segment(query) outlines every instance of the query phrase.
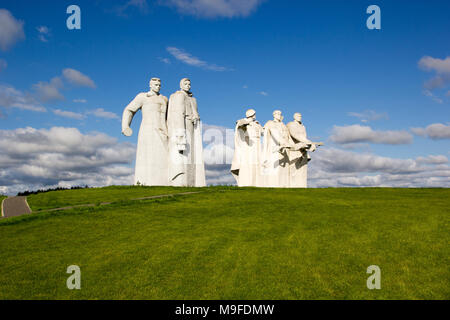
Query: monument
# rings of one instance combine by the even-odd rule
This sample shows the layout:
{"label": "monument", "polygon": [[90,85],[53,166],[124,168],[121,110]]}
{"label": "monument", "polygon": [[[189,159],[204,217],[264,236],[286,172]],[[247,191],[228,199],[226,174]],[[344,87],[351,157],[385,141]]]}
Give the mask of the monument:
{"label": "monument", "polygon": [[282,122],[283,118],[281,110],[274,110],[273,115],[274,119],[267,122],[264,127],[263,167],[263,171],[262,169],[264,184],[265,187],[289,187],[289,160],[288,149],[292,146],[290,142],[289,131],[286,125]]}
{"label": "monument", "polygon": [[168,135],[166,123],[166,116],[168,103],[168,99],[164,96],[160,94],[161,82],[160,78],[152,78],[150,81],[150,91],[146,92],[140,93],[132,100],[124,110],[122,118],[122,133],[126,136],[132,136],[132,131],[130,125],[135,114],[139,109],[142,111],[142,120],[139,131],[136,156],[134,183],[142,185],[151,186],[155,185],[164,186],[169,185],[168,176]]}
{"label": "monument", "polygon": [[236,180],[238,186],[263,186],[263,183],[261,173],[261,137],[263,133],[263,128],[256,119],[256,111],[250,108],[246,113],[246,118],[238,120],[235,127],[235,149],[231,169],[232,174]]}
{"label": "monument", "polygon": [[323,145],[323,143],[316,143],[312,142],[307,138],[306,129],[302,122],[302,115],[299,113],[294,113],[294,121],[288,123],[287,125],[290,135],[291,141],[295,146],[289,150],[289,163],[290,179],[289,186],[293,188],[307,188],[307,164],[311,159],[308,151],[313,152],[316,150],[317,146]]}
{"label": "monument", "polygon": [[198,109],[197,102],[191,91],[191,81],[187,78],[180,80],[180,90],[170,95],[167,119],[167,123],[169,142],[168,148],[169,156],[169,163],[168,174],[170,186],[190,186],[201,187],[206,185],[203,158],[203,154],[201,124]]}
{"label": "monument", "polygon": [[[324,143],[310,141],[307,137],[305,127],[302,122],[302,116],[299,112],[294,114],[294,121],[284,125],[281,111],[275,110],[273,114],[274,119],[267,122],[263,129],[256,119],[256,111],[250,108],[246,113],[246,118],[237,120],[235,130],[235,148],[231,171],[239,186],[274,187],[281,188],[307,188],[307,165],[310,160],[309,152],[313,152]],[[263,148],[261,152],[261,135],[264,135]]]}

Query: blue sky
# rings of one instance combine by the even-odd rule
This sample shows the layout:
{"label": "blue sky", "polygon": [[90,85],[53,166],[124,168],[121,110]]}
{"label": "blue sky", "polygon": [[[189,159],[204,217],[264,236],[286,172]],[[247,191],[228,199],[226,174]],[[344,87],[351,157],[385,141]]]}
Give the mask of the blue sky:
{"label": "blue sky", "polygon": [[[327,146],[317,153],[317,174],[330,174],[332,179],[345,181],[332,186],[344,185],[354,177],[363,181],[365,177],[381,176],[380,181],[354,185],[387,185],[410,186],[386,182],[396,173],[383,166],[361,167],[360,171],[344,166],[331,167],[327,164],[338,152],[344,152],[343,156],[363,154],[373,156],[369,162],[396,160],[416,161],[415,166],[430,166],[437,176],[414,176],[415,181],[431,179],[422,186],[450,186],[448,165],[450,110],[450,1],[364,1],[212,0],[207,4],[200,0],[136,1],[32,1],[0,1],[4,23],[17,23],[23,31],[0,31],[0,98],[0,128],[3,139],[19,128],[31,127],[37,130],[49,130],[53,127],[76,128],[84,136],[96,131],[118,140],[117,145],[136,144],[137,134],[130,138],[122,137],[119,119],[125,106],[137,93],[147,90],[150,77],[162,78],[162,93],[167,96],[178,89],[179,80],[184,77],[191,77],[194,94],[198,97],[201,120],[208,125],[232,128],[248,107],[256,108],[258,120],[263,123],[270,119],[273,109],[282,109],[286,122],[291,121],[294,112],[302,112],[309,136],[325,142]],[[40,167],[36,160],[22,163],[22,172],[9,165],[4,167],[4,176],[23,175],[15,184],[0,179],[4,192],[19,190],[27,185],[25,166]],[[66,26],[66,7],[76,3],[81,9],[81,30],[68,30]],[[366,8],[373,3],[381,7],[381,30],[369,30],[366,26]],[[35,108],[20,108],[11,104],[11,90],[7,88],[15,88],[14,98],[22,97]],[[132,127],[137,130],[140,119],[138,114]],[[9,161],[18,155],[8,151]],[[64,180],[68,185],[80,180]],[[218,182],[231,182],[230,176]],[[343,177],[333,176],[338,173],[346,172]],[[38,186],[34,180],[29,186]],[[228,174],[223,166],[222,175]],[[328,186],[317,182],[316,186]]]}

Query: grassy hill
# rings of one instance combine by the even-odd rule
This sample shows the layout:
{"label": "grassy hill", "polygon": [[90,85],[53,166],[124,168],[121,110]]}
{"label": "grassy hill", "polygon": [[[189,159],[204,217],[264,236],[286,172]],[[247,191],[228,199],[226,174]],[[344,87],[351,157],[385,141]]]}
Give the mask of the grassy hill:
{"label": "grassy hill", "polygon": [[[266,189],[219,187],[197,189],[200,193],[157,199],[137,201],[128,200],[148,195],[184,192],[184,188],[109,187],[111,188],[60,191],[30,196],[29,203],[33,210],[82,203],[97,203],[113,199],[118,201],[110,205],[80,208],[56,212],[43,212],[16,218],[3,219],[0,224],[0,299],[378,299],[450,299],[449,283],[450,231],[449,225],[450,189],[398,189],[380,188],[358,189]],[[66,285],[66,267],[74,264],[81,267],[81,290],[67,290]],[[368,290],[366,268],[377,264],[381,269],[381,290]]]}

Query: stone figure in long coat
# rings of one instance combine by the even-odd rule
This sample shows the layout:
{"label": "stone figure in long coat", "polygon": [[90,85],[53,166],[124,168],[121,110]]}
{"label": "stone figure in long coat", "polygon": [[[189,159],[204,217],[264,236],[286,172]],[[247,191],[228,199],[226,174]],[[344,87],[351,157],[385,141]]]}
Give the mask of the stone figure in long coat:
{"label": "stone figure in long coat", "polygon": [[288,150],[291,146],[288,129],[286,125],[282,122],[283,118],[281,111],[275,110],[273,114],[274,119],[267,122],[264,127],[263,167],[264,187],[289,187],[289,163]]}
{"label": "stone figure in long coat", "polygon": [[151,186],[155,185],[164,186],[169,185],[168,176],[168,135],[166,123],[166,115],[168,103],[168,99],[164,96],[160,94],[161,82],[157,77],[150,80],[150,92],[139,93],[128,105],[124,110],[122,118],[122,133],[127,136],[132,136],[132,131],[130,125],[135,114],[139,109],[142,111],[142,121],[140,127],[138,138],[135,169],[134,183],[142,185]]}
{"label": "stone figure in long coat", "polygon": [[168,176],[170,185],[175,186],[192,186],[201,187],[206,185],[203,154],[201,124],[196,100],[191,91],[191,83],[189,79],[185,78],[180,81],[180,90],[170,95],[167,119],[167,123],[169,139],[169,171]]}
{"label": "stone figure in long coat", "polygon": [[256,119],[256,111],[250,108],[246,113],[246,118],[238,120],[236,123],[235,132],[235,146],[234,155],[231,168],[231,172],[236,180],[238,186],[255,186],[259,187],[263,186],[261,171],[262,158],[261,145],[261,137],[263,133],[263,128]]}
{"label": "stone figure in long coat", "polygon": [[294,121],[288,123],[287,125],[292,142],[295,146],[289,150],[290,170],[290,187],[295,188],[307,188],[307,163],[311,160],[309,152],[314,152],[318,146],[323,145],[323,143],[316,143],[311,141],[307,138],[306,129],[302,122],[302,115],[299,113],[294,113]]}

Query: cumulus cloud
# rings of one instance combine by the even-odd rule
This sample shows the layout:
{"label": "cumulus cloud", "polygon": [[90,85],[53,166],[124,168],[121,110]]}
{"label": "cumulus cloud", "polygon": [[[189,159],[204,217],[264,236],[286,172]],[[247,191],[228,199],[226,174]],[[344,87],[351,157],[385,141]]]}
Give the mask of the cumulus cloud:
{"label": "cumulus cloud", "polygon": [[418,63],[421,68],[427,71],[435,71],[440,74],[446,73],[450,73],[450,56],[449,56],[444,59],[434,58],[429,56],[425,56],[420,59]]}
{"label": "cumulus cloud", "polygon": [[44,107],[38,102],[29,94],[23,92],[14,88],[14,87],[6,85],[0,85],[0,107],[7,108],[15,108],[25,110],[40,112],[46,112],[46,108]]}
{"label": "cumulus cloud", "polygon": [[365,110],[362,112],[347,112],[348,116],[355,117],[359,119],[360,119],[360,121],[365,123],[371,121],[379,120],[383,119],[388,120],[389,118],[387,114],[388,113],[377,113],[376,111],[372,110]]}
{"label": "cumulus cloud", "polygon": [[69,111],[67,111],[59,109],[55,109],[51,111],[56,115],[63,117],[79,120],[83,120],[85,117],[83,114]]}
{"label": "cumulus cloud", "polygon": [[210,64],[200,59],[181,49],[174,47],[167,47],[166,49],[175,59],[191,66],[198,67],[209,70],[214,71],[225,71],[228,69],[227,68],[215,65],[216,64]]}
{"label": "cumulus cloud", "polygon": [[60,91],[63,87],[63,83],[60,77],[53,77],[49,82],[43,81],[38,82],[38,83],[33,85],[33,89],[36,91],[38,99],[43,102],[46,102],[62,100],[65,98]]}
{"label": "cumulus cloud", "polygon": [[348,126],[334,126],[330,138],[331,141],[339,144],[358,143],[392,144],[394,145],[401,144],[408,144],[412,142],[413,138],[411,134],[406,131],[378,131],[372,130],[369,126],[353,125]]}
{"label": "cumulus cloud", "polygon": [[434,94],[432,91],[433,90],[447,87],[450,83],[450,56],[444,59],[434,58],[429,56],[425,56],[419,60],[418,65],[422,70],[435,73],[435,76],[424,83],[424,95],[428,96],[438,103],[443,103],[443,100]]}
{"label": "cumulus cloud", "polygon": [[[96,88],[95,84],[90,78],[79,71],[71,68],[67,68],[62,71],[62,75],[53,77],[50,81],[40,81],[32,86],[32,87],[36,94],[37,99],[42,102],[51,102],[55,101],[64,100],[64,96],[61,91],[64,87],[63,79],[74,85],[88,87],[92,88]],[[74,100],[74,102],[82,102],[86,100],[81,99],[79,100]]]}
{"label": "cumulus cloud", "polygon": [[25,36],[23,28],[24,22],[16,19],[11,13],[11,12],[5,9],[0,9],[0,48],[2,51],[6,51],[13,47],[18,41],[23,40]]}
{"label": "cumulus cloud", "polygon": [[166,0],[162,1],[160,0],[160,4],[176,8],[178,12],[182,14],[191,15],[203,18],[210,18],[223,17],[228,18],[241,17],[245,17],[253,13],[256,9],[264,0],[248,0],[244,1],[240,0]]}
{"label": "cumulus cloud", "polygon": [[426,157],[419,157],[416,159],[417,163],[432,164],[444,164],[448,163],[448,159],[446,156],[442,155],[430,155]]}
{"label": "cumulus cloud", "polygon": [[446,125],[441,123],[436,123],[430,125],[425,128],[411,128],[411,131],[415,134],[420,136],[427,137],[434,140],[445,139],[450,139],[450,125]]}
{"label": "cumulus cloud", "polygon": [[265,91],[260,91],[259,94],[264,96],[268,96],[269,94]]}
{"label": "cumulus cloud", "polygon": [[112,112],[106,111],[102,108],[98,108],[87,112],[87,114],[91,114],[97,117],[108,119],[119,119],[119,116],[116,114]]}
{"label": "cumulus cloud", "polygon": [[78,86],[88,87],[92,88],[96,88],[96,86],[93,80],[79,71],[71,68],[65,68],[62,73],[64,78],[71,83]]}
{"label": "cumulus cloud", "polygon": [[398,159],[380,156],[368,153],[359,153],[332,148],[323,148],[312,154],[313,159],[308,166],[309,170],[308,175],[308,182],[311,187],[450,187],[450,167],[446,164],[441,156],[436,156],[420,157],[417,159]]}
{"label": "cumulus cloud", "polygon": [[47,129],[37,129],[29,127],[12,130],[0,130],[0,176],[0,192],[11,194],[21,191],[46,187],[83,185],[100,186],[115,184],[132,184],[133,169],[130,165],[135,158],[135,146],[128,143],[120,143],[114,138],[102,133],[91,133],[83,134],[77,128],[54,127]]}

